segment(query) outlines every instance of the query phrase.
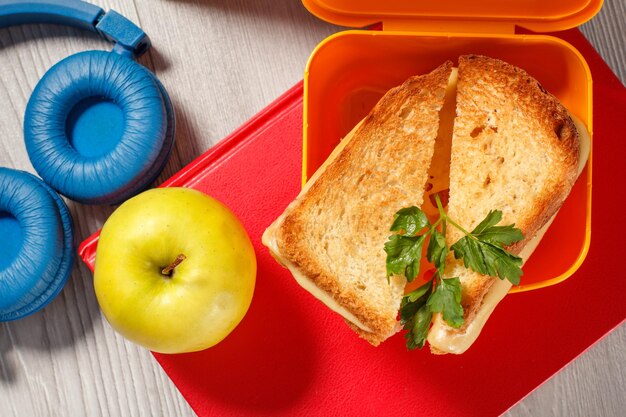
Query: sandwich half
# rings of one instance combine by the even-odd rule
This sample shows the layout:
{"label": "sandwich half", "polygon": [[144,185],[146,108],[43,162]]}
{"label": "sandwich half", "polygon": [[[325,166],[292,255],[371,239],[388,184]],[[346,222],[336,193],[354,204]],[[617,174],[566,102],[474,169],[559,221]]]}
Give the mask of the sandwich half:
{"label": "sandwich half", "polygon": [[[586,161],[588,148],[581,150],[579,130],[565,108],[533,78],[524,71],[502,61],[482,56],[468,55],[459,58],[456,113],[452,138],[449,189],[448,215],[467,230],[472,230],[493,208],[503,211],[502,224],[513,224],[522,231],[525,239],[505,249],[527,260],[541,236],[568,195]],[[449,277],[458,276],[461,282],[465,324],[459,329],[452,328],[437,314],[427,338],[433,353],[462,353],[473,343],[495,306],[506,294],[512,285],[508,281],[482,275],[465,268],[463,262],[450,255],[446,261],[445,275]],[[445,236],[449,246],[463,236],[456,228],[449,227]],[[583,127],[581,134],[587,138]]]}
{"label": "sandwich half", "polygon": [[406,282],[405,277],[393,276],[387,279],[384,244],[388,237],[390,222],[398,208],[422,204],[430,165],[439,129],[440,114],[453,73],[451,62],[446,62],[429,74],[410,78],[405,83],[387,92],[374,108],[341,142],[285,211],[264,233],[263,241],[277,261],[289,269],[298,283],[332,309],[343,316],[351,328],[373,345],[377,345],[400,329],[397,315]]}

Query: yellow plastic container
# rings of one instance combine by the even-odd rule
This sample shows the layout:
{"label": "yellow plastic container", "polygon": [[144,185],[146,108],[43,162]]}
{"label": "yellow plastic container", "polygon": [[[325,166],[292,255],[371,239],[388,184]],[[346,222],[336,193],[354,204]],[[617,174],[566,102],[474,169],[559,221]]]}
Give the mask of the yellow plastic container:
{"label": "yellow plastic container", "polygon": [[[494,0],[472,1],[453,0],[428,2],[403,0],[303,0],[303,4],[315,15],[329,22],[345,26],[360,27],[382,22],[382,30],[346,30],[328,37],[317,46],[309,59],[304,78],[303,183],[315,172],[342,138],[363,118],[386,91],[414,75],[427,73],[448,59],[456,62],[461,54],[481,54],[498,58],[524,69],[560,100],[592,132],[592,83],[590,70],[582,55],[571,45],[556,37],[539,34],[515,34],[516,26],[537,32],[563,30],[583,24],[599,11],[603,0],[525,0],[510,1]],[[558,283],[572,275],[582,263],[589,248],[591,228],[591,154],[588,163],[556,219],[524,269],[521,285],[511,291],[516,292],[540,288]]]}

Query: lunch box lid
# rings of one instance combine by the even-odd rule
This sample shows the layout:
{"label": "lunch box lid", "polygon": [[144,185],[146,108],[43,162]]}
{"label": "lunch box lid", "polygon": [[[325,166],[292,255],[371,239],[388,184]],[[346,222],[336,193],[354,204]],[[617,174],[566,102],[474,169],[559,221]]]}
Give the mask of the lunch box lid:
{"label": "lunch box lid", "polygon": [[458,0],[435,1],[377,0],[301,0],[305,7],[316,16],[328,22],[339,25],[353,27],[362,27],[381,22],[385,30],[399,30],[465,32],[514,33],[516,25],[537,32],[559,31],[578,26],[592,18],[601,8],[603,0],[530,0],[518,1],[484,0],[476,1]]}

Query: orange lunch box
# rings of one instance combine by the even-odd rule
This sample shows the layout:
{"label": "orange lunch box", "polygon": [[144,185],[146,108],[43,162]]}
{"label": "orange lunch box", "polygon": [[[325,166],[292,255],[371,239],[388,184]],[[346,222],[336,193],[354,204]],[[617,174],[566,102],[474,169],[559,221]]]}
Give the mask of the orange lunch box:
{"label": "orange lunch box", "polygon": [[[304,76],[303,184],[326,159],[337,144],[371,109],[387,90],[400,84],[410,76],[428,73],[446,60],[456,61],[463,54],[482,54],[503,60],[524,69],[560,100],[572,114],[582,121],[592,137],[592,83],[590,70],[582,55],[571,45],[558,38],[541,34],[516,34],[516,27],[536,32],[565,30],[582,24],[598,12],[603,0],[590,0],[464,1],[456,0],[433,2],[390,0],[302,0],[305,7],[315,15],[329,22],[345,26],[360,27],[382,22],[382,30],[346,30],[328,37],[316,47],[309,59]],[[521,285],[513,288],[510,292],[520,292],[556,284],[571,276],[581,265],[589,249],[591,229],[592,155],[590,151],[587,165],[553,223],[533,255],[525,265]]]}

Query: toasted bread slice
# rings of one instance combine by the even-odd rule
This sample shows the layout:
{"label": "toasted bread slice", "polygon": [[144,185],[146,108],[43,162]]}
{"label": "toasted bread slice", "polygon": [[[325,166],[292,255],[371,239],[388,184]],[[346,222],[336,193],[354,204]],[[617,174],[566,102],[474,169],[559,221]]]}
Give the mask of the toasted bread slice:
{"label": "toasted bread slice", "polygon": [[[457,112],[453,132],[451,158],[448,215],[467,230],[472,230],[493,208],[503,211],[502,224],[514,224],[523,231],[525,239],[506,249],[527,259],[532,250],[521,251],[547,224],[566,199],[579,173],[580,143],[578,131],[565,108],[534,79],[524,71],[502,61],[482,56],[470,55],[459,57],[457,96]],[[489,315],[511,287],[509,282],[476,273],[464,267],[462,262],[449,255],[445,276],[459,276],[462,287],[462,304],[465,314],[465,324],[459,329],[450,328],[438,314],[427,337],[433,353],[462,353],[473,343]],[[463,236],[456,228],[448,227],[446,239],[450,246]]]}
{"label": "toasted bread slice", "polygon": [[410,78],[404,84],[388,91],[366,118],[349,133],[285,211],[264,233],[263,241],[278,261],[289,269],[300,284],[332,309],[341,314],[357,333],[375,346],[399,330],[397,315],[406,282],[405,277],[393,276],[389,284],[386,274],[384,246],[394,214],[399,208],[422,204],[423,193],[439,127],[439,115],[452,69],[452,62],[447,62],[429,74]]}

